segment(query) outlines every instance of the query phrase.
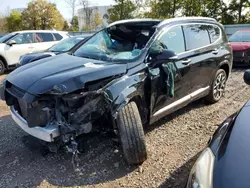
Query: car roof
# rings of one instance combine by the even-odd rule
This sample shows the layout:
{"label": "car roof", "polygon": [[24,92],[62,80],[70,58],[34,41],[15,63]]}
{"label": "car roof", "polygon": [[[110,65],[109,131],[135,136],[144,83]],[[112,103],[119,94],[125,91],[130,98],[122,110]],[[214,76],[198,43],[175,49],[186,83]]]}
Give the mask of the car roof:
{"label": "car roof", "polygon": [[160,22],[162,21],[158,19],[144,18],[142,19],[128,19],[117,21],[114,22],[108,25],[107,27],[111,27],[115,25],[121,24],[132,23],[147,22]]}
{"label": "car roof", "polygon": [[21,31],[16,31],[12,33],[26,33],[33,32],[31,33],[35,32],[46,33],[44,32],[48,33],[46,32],[55,33],[65,33],[65,34],[69,32],[63,31],[49,30],[23,30]]}
{"label": "car roof", "polygon": [[176,22],[192,21],[193,23],[193,21],[202,22],[217,22],[214,18],[204,17],[181,17],[177,18],[172,18],[164,20],[156,26],[159,27],[160,27],[164,25]]}
{"label": "car roof", "polygon": [[154,22],[158,23],[157,27],[160,27],[164,25],[176,22],[187,21],[191,21],[208,22],[216,22],[216,20],[212,18],[206,17],[180,17],[176,18],[172,18],[163,20],[157,19],[148,18],[140,19],[130,19],[122,20],[114,22],[107,26],[107,27],[111,27],[115,25],[130,23],[148,22]]}

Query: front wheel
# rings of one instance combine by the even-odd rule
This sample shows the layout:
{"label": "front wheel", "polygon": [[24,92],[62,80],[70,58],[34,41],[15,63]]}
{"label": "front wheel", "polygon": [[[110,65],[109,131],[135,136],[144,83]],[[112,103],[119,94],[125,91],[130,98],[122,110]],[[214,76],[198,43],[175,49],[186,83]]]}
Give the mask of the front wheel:
{"label": "front wheel", "polygon": [[145,139],[144,132],[141,120],[140,114],[138,110],[138,108],[135,102],[131,102],[122,108],[118,114],[117,120],[117,124],[119,132],[120,139],[124,154],[125,158],[128,163],[128,164],[133,165],[141,164],[143,162],[147,159],[147,155]]}
{"label": "front wheel", "polygon": [[0,75],[4,74],[5,70],[5,65],[1,59],[0,61]]}
{"label": "front wheel", "polygon": [[220,69],[216,72],[211,88],[212,87],[209,94],[205,99],[207,102],[212,104],[217,102],[221,99],[224,94],[225,88],[226,87],[227,75],[225,71],[226,70]]}

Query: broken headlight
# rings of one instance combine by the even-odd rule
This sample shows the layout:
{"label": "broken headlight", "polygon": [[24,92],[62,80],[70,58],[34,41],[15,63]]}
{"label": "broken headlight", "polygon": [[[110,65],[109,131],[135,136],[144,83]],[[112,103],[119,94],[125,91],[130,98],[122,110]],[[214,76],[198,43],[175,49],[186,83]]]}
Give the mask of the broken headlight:
{"label": "broken headlight", "polygon": [[67,89],[66,85],[62,84],[57,84],[59,85],[55,85],[52,89],[52,90],[47,93],[52,94],[58,95],[63,94],[67,91]]}
{"label": "broken headlight", "polygon": [[212,188],[212,184],[214,163],[214,155],[211,150],[210,148],[206,148],[202,153],[194,165],[189,176],[188,182],[187,185],[188,188],[198,188],[202,187],[207,188]]}

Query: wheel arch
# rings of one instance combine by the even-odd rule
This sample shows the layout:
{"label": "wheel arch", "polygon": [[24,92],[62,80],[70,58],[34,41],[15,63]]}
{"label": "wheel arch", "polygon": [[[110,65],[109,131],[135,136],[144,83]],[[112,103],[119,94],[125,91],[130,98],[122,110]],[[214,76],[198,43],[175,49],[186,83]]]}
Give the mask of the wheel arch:
{"label": "wheel arch", "polygon": [[3,61],[5,68],[5,69],[8,68],[7,60],[1,55],[0,56],[0,60]]}
{"label": "wheel arch", "polygon": [[219,68],[219,69],[223,69],[226,73],[227,74],[227,78],[228,78],[231,71],[230,70],[230,66],[226,63],[224,63],[220,65]]}

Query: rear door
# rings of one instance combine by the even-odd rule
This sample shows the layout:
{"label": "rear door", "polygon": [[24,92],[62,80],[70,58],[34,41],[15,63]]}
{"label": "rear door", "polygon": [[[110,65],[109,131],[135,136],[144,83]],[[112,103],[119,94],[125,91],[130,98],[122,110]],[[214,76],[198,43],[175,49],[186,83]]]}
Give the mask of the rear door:
{"label": "rear door", "polygon": [[206,24],[189,24],[187,25],[183,25],[183,29],[185,38],[186,48],[186,53],[185,53],[188,58],[187,60],[191,69],[190,72],[192,76],[190,77],[191,81],[191,91],[194,92],[208,89],[208,86],[210,86],[213,77],[213,73],[216,67],[216,59],[218,55],[220,46],[216,44],[218,38],[217,34],[218,30],[212,25]]}
{"label": "rear door", "polygon": [[33,51],[34,40],[34,36],[33,33],[19,33],[19,34],[12,38],[10,39],[13,40],[17,43],[11,46],[6,44],[4,48],[5,57],[6,57],[9,66],[10,65],[14,65],[18,63],[20,56],[21,56],[28,53],[32,53]]}

